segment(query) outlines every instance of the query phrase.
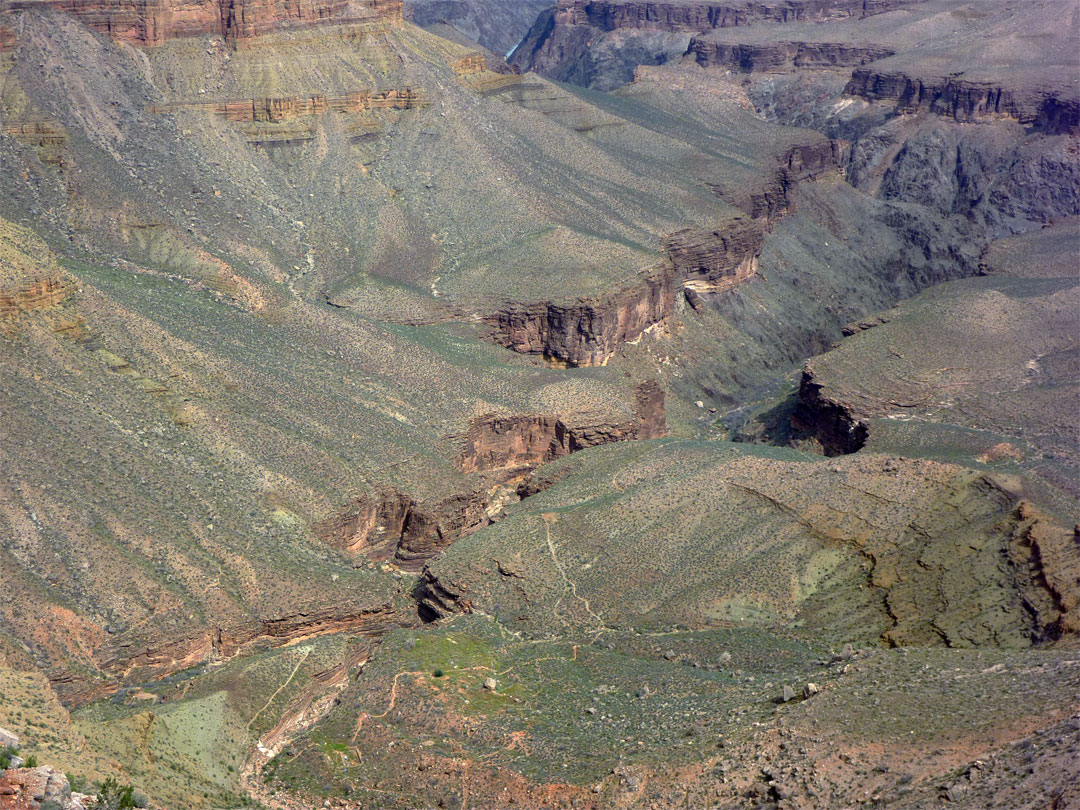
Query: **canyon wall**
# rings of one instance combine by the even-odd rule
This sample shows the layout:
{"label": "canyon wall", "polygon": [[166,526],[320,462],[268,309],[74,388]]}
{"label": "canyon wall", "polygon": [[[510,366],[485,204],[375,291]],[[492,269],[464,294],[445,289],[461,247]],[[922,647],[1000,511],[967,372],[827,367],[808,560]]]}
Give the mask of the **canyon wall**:
{"label": "canyon wall", "polygon": [[852,45],[841,43],[805,42],[786,41],[757,44],[746,44],[717,41],[706,36],[692,38],[688,49],[699,65],[723,67],[745,73],[758,72],[791,72],[798,69],[822,69],[856,67],[893,55],[893,51],[884,47]]}
{"label": "canyon wall", "polygon": [[808,364],[802,375],[797,406],[792,413],[791,420],[792,427],[797,431],[813,435],[820,443],[825,454],[829,456],[844,455],[856,452],[864,446],[869,434],[867,425],[855,417],[846,405],[823,396],[821,385],[814,380],[812,365]]}
{"label": "canyon wall", "polygon": [[1056,134],[1080,132],[1080,99],[1075,90],[1028,86],[1005,87],[995,83],[966,80],[952,77],[922,78],[899,72],[883,72],[865,66],[854,71],[844,93],[874,101],[896,102],[897,112],[927,111],[950,117],[958,121],[970,121],[982,118],[1011,118],[1038,131]]}
{"label": "canyon wall", "polygon": [[743,26],[759,22],[796,22],[867,16],[889,10],[902,4],[901,0],[788,0],[776,3],[756,2],[740,3],[648,2],[641,0],[561,0],[556,5],[555,25],[589,25],[610,31],[622,28],[641,28],[654,30],[698,32],[721,27]]}
{"label": "canyon wall", "polygon": [[656,438],[666,434],[665,398],[663,388],[651,381],[640,384],[635,390],[635,413],[632,419],[624,423],[584,425],[567,425],[561,418],[551,415],[520,415],[505,417],[495,416],[478,419],[467,432],[464,445],[457,464],[465,472],[483,472],[495,470],[515,470],[544,463],[585,448],[614,441]]}
{"label": "canyon wall", "polygon": [[[154,46],[175,38],[218,34],[233,42],[243,42],[259,35],[290,27],[373,18],[400,20],[402,13],[402,0],[364,0],[360,3],[349,0],[188,0],[184,3],[179,0],[7,0],[4,10],[10,12],[32,8],[49,7],[71,14],[93,29],[121,41],[143,46]],[[356,7],[361,5],[361,17],[355,14]]]}
{"label": "canyon wall", "polygon": [[635,286],[599,298],[567,304],[545,302],[508,304],[487,318],[493,341],[517,352],[541,355],[553,362],[573,366],[602,365],[622,343],[637,338],[649,327],[664,320],[672,310],[674,299],[674,278],[667,268],[663,268]]}

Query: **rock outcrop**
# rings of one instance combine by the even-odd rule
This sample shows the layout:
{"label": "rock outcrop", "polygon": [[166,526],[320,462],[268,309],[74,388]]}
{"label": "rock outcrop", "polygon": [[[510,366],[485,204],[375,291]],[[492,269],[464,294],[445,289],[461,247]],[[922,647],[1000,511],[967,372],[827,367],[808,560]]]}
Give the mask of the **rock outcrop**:
{"label": "rock outcrop", "polygon": [[[490,523],[490,493],[482,488],[459,493],[436,503],[423,503],[393,488],[357,495],[342,509],[316,524],[312,530],[324,543],[347,552],[361,554],[376,561],[392,561],[405,570],[415,570],[461,536]],[[504,481],[527,469],[583,449],[608,442],[655,438],[666,435],[664,392],[658,383],[649,380],[634,389],[634,416],[625,423],[569,424],[556,415],[481,416],[468,430],[456,464],[465,473],[493,473],[496,481]]]}
{"label": "rock outcrop", "polygon": [[664,263],[637,285],[599,298],[567,303],[508,304],[483,320],[491,327],[490,337],[496,343],[521,353],[541,355],[550,362],[572,366],[603,366],[620,345],[639,338],[647,330],[665,321],[673,310],[676,291],[681,291],[692,303],[700,297],[725,292],[755,276],[768,219],[787,209],[789,187],[802,173],[812,174],[817,165],[827,166],[833,148],[826,141],[821,149],[793,149],[784,159],[791,169],[780,169],[773,184],[750,193],[743,205],[751,217],[734,217],[722,226],[710,229],[690,228],[674,232],[663,241]]}
{"label": "rock outcrop", "polygon": [[42,766],[34,768],[15,768],[0,772],[0,810],[83,810],[85,805],[74,798],[67,778],[64,774],[49,766]]}
{"label": "rock outcrop", "polygon": [[676,276],[689,294],[702,295],[721,292],[731,289],[756,274],[758,258],[764,239],[764,225],[758,220],[736,217],[725,228],[711,230],[692,228],[679,231],[667,237],[664,248]]}
{"label": "rock outcrop", "polygon": [[351,553],[359,553],[377,561],[391,560],[405,569],[418,568],[423,562],[443,549],[461,534],[485,525],[489,520],[486,513],[487,497],[482,491],[461,493],[433,504],[419,503],[404,493],[389,489],[385,491],[358,495],[341,510],[315,525],[312,530],[323,542]]}
{"label": "rock outcrop", "polygon": [[620,345],[641,335],[646,329],[666,319],[672,310],[674,299],[674,278],[669,268],[662,268],[633,287],[598,298],[564,304],[547,302],[508,304],[487,318],[494,342],[518,352],[541,355],[554,363],[572,366],[603,365]]}
{"label": "rock outcrop", "polygon": [[802,375],[799,392],[799,401],[791,417],[792,426],[795,430],[815,435],[826,455],[832,456],[853,453],[864,447],[869,434],[867,425],[855,417],[844,403],[829,399],[822,394],[822,386],[814,380],[812,365],[808,364]]}
{"label": "rock outcrop", "polygon": [[[226,627],[210,627],[193,634],[171,639],[133,637],[124,639],[101,653],[100,668],[109,675],[122,680],[136,675],[140,678],[160,678],[174,672],[212,660],[229,659],[256,645],[275,647],[315,637],[341,632],[377,636],[409,622],[409,618],[390,604],[367,606],[342,604],[310,607],[296,612],[252,621]],[[50,678],[64,701],[72,706],[68,689]]]}
{"label": "rock outcrop", "polygon": [[1075,93],[1048,87],[1007,87],[994,82],[970,80],[951,76],[931,77],[912,76],[899,72],[886,72],[866,67],[855,69],[845,90],[847,94],[874,101],[895,102],[897,112],[927,111],[963,122],[987,118],[1011,118],[1037,131],[1055,134],[1080,132],[1080,100]]}
{"label": "rock outcrop", "polygon": [[635,414],[632,420],[623,424],[603,424],[584,426],[567,425],[561,418],[551,415],[492,417],[479,418],[466,434],[465,446],[459,458],[459,465],[464,472],[511,471],[544,463],[585,448],[614,441],[656,438],[666,434],[666,423],[663,389],[656,382],[645,382],[635,390]]}
{"label": "rock outcrop", "polygon": [[[541,15],[511,56],[511,62],[523,71],[531,70],[551,78],[606,89],[626,83],[637,65],[657,65],[676,58],[686,51],[690,36],[716,29],[765,23],[817,22],[871,16],[903,5],[907,0],[789,0],[777,3],[753,2],[651,2],[632,0],[561,0],[554,9]],[[805,59],[828,59],[828,55],[806,53]]]}
{"label": "rock outcrop", "polygon": [[892,55],[893,50],[883,47],[839,43],[786,41],[755,44],[726,42],[705,35],[695,37],[691,40],[688,51],[700,65],[708,67],[722,67],[744,73],[761,72],[792,72],[796,70],[858,67]]}
{"label": "rock outcrop", "polygon": [[55,256],[41,245],[28,230],[0,219],[0,332],[10,334],[17,329],[18,320],[26,314],[58,305],[73,295],[76,289],[74,282],[57,263]]}
{"label": "rock outcrop", "polygon": [[197,0],[183,3],[176,0],[11,0],[6,4],[8,12],[44,6],[70,13],[95,30],[121,41],[143,46],[157,46],[170,39],[217,34],[232,42],[241,43],[260,35],[285,28],[333,22],[344,22],[377,18],[396,20],[402,17],[402,0],[312,0],[305,2],[290,0]]}
{"label": "rock outcrop", "polygon": [[903,4],[903,0],[789,0],[777,3],[753,2],[648,2],[641,0],[561,0],[556,7],[555,24],[589,25],[609,31],[621,28],[639,28],[669,31],[703,31],[716,28],[747,25],[760,22],[789,22],[818,21],[866,16],[886,11]]}

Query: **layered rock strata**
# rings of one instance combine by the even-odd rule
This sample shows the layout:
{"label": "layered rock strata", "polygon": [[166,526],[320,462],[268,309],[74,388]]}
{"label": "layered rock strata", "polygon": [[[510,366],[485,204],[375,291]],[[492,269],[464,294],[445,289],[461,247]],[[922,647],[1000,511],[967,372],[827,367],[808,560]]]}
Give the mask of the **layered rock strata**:
{"label": "layered rock strata", "polygon": [[585,448],[614,441],[656,438],[666,434],[666,422],[663,390],[656,382],[645,382],[635,390],[635,414],[633,419],[623,424],[581,426],[569,426],[560,418],[553,415],[490,417],[477,420],[468,432],[458,463],[464,472],[483,472],[495,470],[514,470],[547,462]]}
{"label": "layered rock strata", "polygon": [[968,80],[949,76],[935,77],[916,77],[897,72],[883,72],[870,67],[855,69],[844,93],[869,100],[895,102],[897,112],[928,111],[964,122],[987,118],[1010,118],[1043,133],[1058,134],[1080,132],[1080,96],[1075,92],[1046,87],[1008,87],[992,82]]}
{"label": "layered rock strata", "polygon": [[423,92],[410,87],[404,87],[375,92],[360,90],[339,96],[275,97],[202,102],[182,102],[149,106],[148,112],[160,114],[171,114],[187,111],[204,112],[219,116],[238,123],[249,122],[278,123],[304,117],[323,115],[329,112],[350,113],[368,112],[377,109],[409,109],[428,104]]}
{"label": "layered rock strata", "polygon": [[414,569],[443,549],[459,536],[488,523],[486,492],[478,491],[457,494],[434,504],[419,503],[410,496],[392,489],[354,496],[346,507],[315,525],[312,529],[322,541],[347,552],[360,553],[376,561],[391,560],[405,569]]}
{"label": "layered rock strata", "polygon": [[[157,46],[170,39],[216,34],[234,42],[244,42],[259,35],[290,27],[371,19],[401,20],[402,0],[362,0],[358,3],[347,0],[198,0],[182,3],[175,0],[10,0],[4,4],[9,12],[38,7],[49,7],[71,14],[93,29],[120,41],[142,46]],[[358,7],[367,14],[355,14]]]}
{"label": "layered rock strata", "polygon": [[667,31],[703,31],[716,28],[747,25],[758,22],[798,22],[861,17],[884,12],[903,4],[903,0],[789,0],[777,3],[753,2],[734,3],[686,2],[658,2],[607,0],[560,0],[556,7],[555,20],[557,25],[589,25],[610,31],[621,28],[637,28]]}
{"label": "layered rock strata", "polygon": [[[662,265],[636,285],[605,296],[568,303],[509,303],[484,320],[491,328],[491,340],[520,353],[541,355],[550,362],[572,366],[603,366],[620,345],[639,338],[648,329],[664,322],[673,311],[676,292],[680,291],[692,301],[698,297],[722,293],[754,277],[768,219],[787,207],[787,187],[803,172],[811,173],[823,156],[812,149],[805,154],[799,148],[784,158],[793,168],[777,175],[774,185],[757,191],[746,199],[744,208],[759,218],[737,217],[716,229],[689,228],[671,234],[664,240],[663,249],[666,258]],[[823,148],[831,154],[831,145]]]}
{"label": "layered rock strata", "polygon": [[[100,669],[117,679],[127,679],[137,674],[141,678],[158,678],[207,661],[232,658],[252,646],[261,645],[274,647],[332,633],[347,632],[376,636],[409,622],[410,618],[390,604],[361,607],[346,605],[312,607],[290,614],[266,618],[226,627],[209,627],[187,636],[171,639],[128,638],[115,644],[100,656]],[[63,697],[68,698],[62,683],[54,682],[54,687]]]}
{"label": "layered rock strata", "polygon": [[[490,523],[490,492],[481,488],[459,493],[436,503],[422,503],[393,488],[356,495],[344,508],[313,526],[315,534],[324,542],[343,551],[362,554],[376,561],[390,561],[407,570],[418,570],[421,565],[459,537]],[[556,415],[485,416],[476,420],[466,433],[457,463],[464,473],[494,473],[494,481],[505,481],[523,470],[586,448],[610,442],[661,437],[667,433],[663,388],[650,380],[637,386],[634,393],[634,415],[623,423],[570,424]]]}
{"label": "layered rock strata", "polygon": [[838,43],[789,41],[752,44],[724,42],[715,40],[706,35],[692,38],[688,51],[700,65],[708,67],[721,67],[745,73],[760,72],[792,72],[796,70],[858,67],[892,55],[894,51],[884,47]]}

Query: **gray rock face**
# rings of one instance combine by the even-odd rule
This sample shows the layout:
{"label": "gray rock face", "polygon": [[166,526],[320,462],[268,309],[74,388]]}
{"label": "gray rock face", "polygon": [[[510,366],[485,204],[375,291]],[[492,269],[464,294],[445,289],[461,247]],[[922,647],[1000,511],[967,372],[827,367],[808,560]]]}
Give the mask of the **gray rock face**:
{"label": "gray rock face", "polygon": [[414,23],[425,27],[432,24],[445,21],[483,46],[503,55],[507,54],[524,36],[540,12],[552,5],[548,0],[411,0],[406,4],[407,14],[411,13]]}

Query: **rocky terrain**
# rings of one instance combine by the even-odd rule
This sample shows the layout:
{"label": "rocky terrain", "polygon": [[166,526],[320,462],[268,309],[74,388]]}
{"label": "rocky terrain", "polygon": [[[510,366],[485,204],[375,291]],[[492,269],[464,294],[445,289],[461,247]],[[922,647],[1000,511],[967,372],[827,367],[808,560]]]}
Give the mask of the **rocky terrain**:
{"label": "rocky terrain", "polygon": [[0,770],[0,808],[104,807],[122,794],[153,808],[330,807],[1067,807],[1080,801],[1070,777],[1080,752],[1080,495],[1077,421],[1080,248],[1080,6],[1075,2],[808,0],[709,3],[561,2],[553,8],[474,2],[6,2],[0,9]]}
{"label": "rocky terrain", "polygon": [[413,22],[425,28],[441,23],[446,23],[484,47],[503,57],[509,54],[524,36],[539,14],[551,5],[549,0],[504,0],[500,2],[491,2],[484,0],[413,0],[405,4],[405,12]]}

